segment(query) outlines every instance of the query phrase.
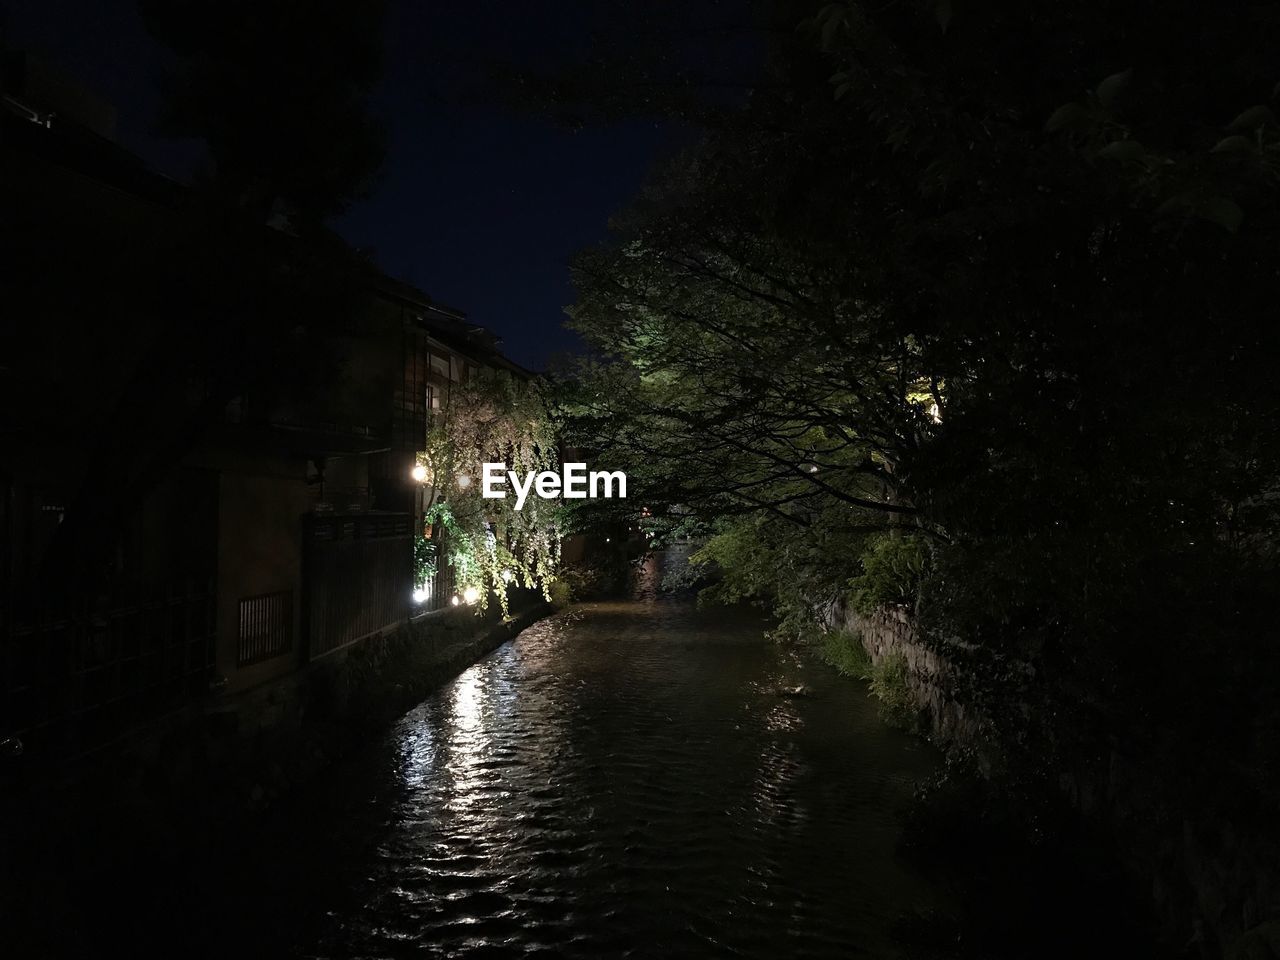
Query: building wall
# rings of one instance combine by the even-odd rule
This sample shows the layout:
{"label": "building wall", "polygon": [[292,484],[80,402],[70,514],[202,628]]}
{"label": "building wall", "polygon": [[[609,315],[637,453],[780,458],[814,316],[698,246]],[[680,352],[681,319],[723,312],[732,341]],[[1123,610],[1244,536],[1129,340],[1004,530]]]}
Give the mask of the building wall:
{"label": "building wall", "polygon": [[[310,505],[304,459],[262,456],[244,458],[222,470],[219,486],[218,551],[218,626],[217,669],[232,690],[244,689],[290,671],[300,664],[302,569],[302,517]],[[236,667],[240,626],[239,605],[242,599],[286,590],[292,593],[292,639],[289,652],[246,667]]]}

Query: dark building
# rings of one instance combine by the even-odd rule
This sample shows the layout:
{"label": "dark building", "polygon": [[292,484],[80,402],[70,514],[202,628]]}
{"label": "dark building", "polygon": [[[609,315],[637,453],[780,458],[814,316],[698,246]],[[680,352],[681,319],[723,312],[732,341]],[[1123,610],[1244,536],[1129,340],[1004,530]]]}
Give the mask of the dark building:
{"label": "dark building", "polygon": [[[273,304],[271,324],[238,322],[235,291],[221,290],[216,302],[173,267],[177,250],[209,257],[210,289],[218,290],[224,248],[205,238],[199,194],[156,174],[112,140],[111,108],[26,57],[6,62],[0,113],[0,220],[3,224],[2,355],[4,453],[0,461],[0,738],[18,736],[31,759],[56,761],[101,746],[168,712],[277,678],[402,622],[412,610],[412,538],[422,525],[423,489],[410,476],[433,410],[447,404],[451,390],[483,369],[520,377],[528,374],[502,356],[496,338],[416,290],[371,270],[348,270],[337,298],[302,277],[297,298],[280,297],[280,285],[244,292],[246,311]],[[330,257],[284,229],[255,228],[266,277]]]}

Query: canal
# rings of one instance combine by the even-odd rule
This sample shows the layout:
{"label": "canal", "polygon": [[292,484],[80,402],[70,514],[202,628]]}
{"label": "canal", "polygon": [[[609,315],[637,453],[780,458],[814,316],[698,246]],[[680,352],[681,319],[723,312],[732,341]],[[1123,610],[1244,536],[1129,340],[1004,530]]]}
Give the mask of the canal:
{"label": "canal", "polygon": [[843,680],[806,653],[768,642],[761,617],[751,610],[698,609],[691,597],[667,597],[657,589],[664,558],[650,557],[627,601],[588,604],[541,622],[469,669],[398,722],[380,749],[382,769],[371,778],[363,815],[381,821],[377,837],[351,856],[349,889],[327,906],[318,937],[299,945],[306,956],[401,956],[429,951],[441,956],[649,956],[836,957],[893,955],[889,927],[927,897],[923,885],[895,857],[899,812],[914,786],[938,761],[928,745],[883,725],[863,685]]}
{"label": "canal", "polygon": [[582,604],[538,623],[460,674],[360,751],[297,792],[249,830],[176,848],[171,861],[90,880],[70,913],[53,902],[40,939],[64,939],[65,955],[339,957],[894,957],[894,921],[932,903],[930,888],[896,856],[900,814],[918,780],[938,768],[938,756],[925,742],[884,725],[864,685],[841,678],[812,654],[766,640],[767,622],[753,609],[698,608],[692,597],[667,595],[657,588],[669,557],[650,556],[626,600]]}

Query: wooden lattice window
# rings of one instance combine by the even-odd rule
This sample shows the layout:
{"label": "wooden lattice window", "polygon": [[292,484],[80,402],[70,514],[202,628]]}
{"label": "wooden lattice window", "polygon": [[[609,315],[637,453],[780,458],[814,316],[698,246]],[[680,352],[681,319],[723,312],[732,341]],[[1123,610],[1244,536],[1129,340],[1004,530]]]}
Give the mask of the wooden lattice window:
{"label": "wooden lattice window", "polygon": [[239,605],[239,621],[237,665],[241,667],[264,661],[289,652],[293,647],[293,595],[290,589],[241,599]]}

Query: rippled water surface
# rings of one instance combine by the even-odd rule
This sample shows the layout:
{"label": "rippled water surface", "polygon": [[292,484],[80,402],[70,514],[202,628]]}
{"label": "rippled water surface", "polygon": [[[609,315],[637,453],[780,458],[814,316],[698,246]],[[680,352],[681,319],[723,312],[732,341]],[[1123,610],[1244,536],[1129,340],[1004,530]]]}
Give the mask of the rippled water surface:
{"label": "rippled water surface", "polygon": [[[403,718],[379,748],[361,816],[378,821],[378,829],[351,855],[345,891],[333,893],[318,933],[303,946],[307,956],[788,957],[893,956],[890,923],[926,900],[923,885],[895,857],[897,811],[936,761],[930,748],[882,724],[862,685],[840,679],[807,654],[768,643],[760,620],[749,611],[698,610],[690,600],[665,597],[653,590],[662,560],[652,558],[632,600],[585,605],[535,625],[468,670]],[[806,696],[784,695],[803,684]]]}

